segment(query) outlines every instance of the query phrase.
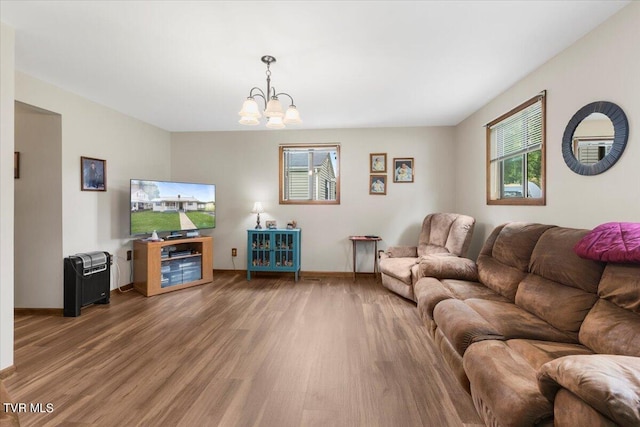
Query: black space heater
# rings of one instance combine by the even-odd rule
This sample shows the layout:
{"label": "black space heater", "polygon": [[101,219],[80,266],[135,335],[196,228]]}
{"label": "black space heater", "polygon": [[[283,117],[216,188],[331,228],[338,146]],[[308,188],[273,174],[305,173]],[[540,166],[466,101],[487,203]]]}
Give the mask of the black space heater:
{"label": "black space heater", "polygon": [[110,275],[111,255],[107,252],[99,252],[81,253],[68,257],[64,259],[64,307],[63,311],[65,317],[79,317],[82,307],[92,304],[108,304],[110,297]]}

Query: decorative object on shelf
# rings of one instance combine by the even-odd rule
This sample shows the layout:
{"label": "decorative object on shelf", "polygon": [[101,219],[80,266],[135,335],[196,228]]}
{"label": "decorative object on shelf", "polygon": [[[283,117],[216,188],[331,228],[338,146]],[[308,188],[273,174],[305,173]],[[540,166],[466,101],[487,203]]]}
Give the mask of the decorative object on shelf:
{"label": "decorative object on shelf", "polygon": [[387,173],[387,153],[370,153],[370,173]]}
{"label": "decorative object on shelf", "polygon": [[[277,93],[274,87],[271,86],[271,77],[270,64],[276,62],[276,57],[265,55],[261,59],[267,66],[266,74],[267,78],[267,88],[266,93],[257,87],[253,87],[250,91],[248,98],[244,102],[242,108],[238,115],[242,116],[238,123],[245,125],[258,125],[262,115],[254,97],[261,97],[265,103],[264,114],[267,119],[266,128],[279,129],[284,128],[286,124],[297,124],[302,123],[300,116],[293,99],[289,94],[283,92]],[[279,100],[278,96],[286,96],[292,101],[285,113]]]}
{"label": "decorative object on shelf", "polygon": [[297,227],[297,222],[294,220],[290,220],[287,224],[287,229],[296,229]]}
{"label": "decorative object on shelf", "polygon": [[414,158],[394,158],[393,161],[393,182],[402,183],[414,182]]}
{"label": "decorative object on shelf", "polygon": [[81,157],[81,191],[106,191],[107,187],[106,174],[106,160],[86,157]]}
{"label": "decorative object on shelf", "polygon": [[264,211],[263,207],[261,202],[255,202],[253,208],[251,212],[257,214],[257,223],[255,229],[262,229],[262,227],[260,223],[260,213],[263,213]]}
{"label": "decorative object on shelf", "polygon": [[267,220],[265,224],[267,229],[275,229],[277,228],[277,224],[275,220]]}
{"label": "decorative object on shelf", "polygon": [[386,195],[387,179],[387,174],[381,175],[375,174],[377,175],[370,175],[369,180],[369,195]]}
{"label": "decorative object on shelf", "polygon": [[[586,105],[577,111],[566,126],[562,141],[562,152],[564,160],[568,167],[577,174],[590,176],[602,173],[613,166],[620,158],[627,144],[629,132],[629,126],[627,118],[623,110],[616,104],[605,101],[598,101]],[[604,133],[603,129],[608,129]]]}
{"label": "decorative object on shelf", "polygon": [[19,170],[20,162],[20,152],[14,152],[14,179],[19,179],[19,175],[20,169]]}

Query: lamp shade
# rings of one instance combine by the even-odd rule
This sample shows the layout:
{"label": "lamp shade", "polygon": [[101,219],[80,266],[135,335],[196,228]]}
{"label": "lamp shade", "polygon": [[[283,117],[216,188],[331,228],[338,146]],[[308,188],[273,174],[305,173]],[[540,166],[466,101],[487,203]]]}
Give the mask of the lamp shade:
{"label": "lamp shade", "polygon": [[263,207],[261,202],[255,202],[253,208],[251,212],[254,213],[263,213],[264,211]]}
{"label": "lamp shade", "polygon": [[299,113],[295,105],[290,105],[285,114],[285,116],[283,122],[286,124],[298,124],[302,123]]}
{"label": "lamp shade", "polygon": [[[261,114],[257,103],[253,97],[248,97],[244,102],[241,110],[238,114],[244,118],[260,118]],[[250,124],[248,123],[242,123],[245,124]]]}
{"label": "lamp shade", "polygon": [[265,116],[270,118],[273,117],[283,117],[284,115],[283,109],[281,104],[277,97],[272,97],[269,101],[266,109],[264,113]]}
{"label": "lamp shade", "polygon": [[269,117],[266,126],[267,128],[276,129],[280,129],[285,128],[285,124],[283,122],[283,118],[281,117]]}

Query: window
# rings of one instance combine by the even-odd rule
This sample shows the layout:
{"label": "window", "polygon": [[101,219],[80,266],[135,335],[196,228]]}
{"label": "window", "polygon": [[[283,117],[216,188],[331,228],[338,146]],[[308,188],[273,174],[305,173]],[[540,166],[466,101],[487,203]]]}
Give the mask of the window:
{"label": "window", "polygon": [[279,149],[280,175],[280,185],[279,194],[280,204],[340,204],[340,179],[339,144],[316,144],[314,145],[281,145]]}
{"label": "window", "polygon": [[487,125],[487,204],[518,205],[546,205],[545,182],[545,91],[541,94],[529,100],[507,113],[493,121]]}

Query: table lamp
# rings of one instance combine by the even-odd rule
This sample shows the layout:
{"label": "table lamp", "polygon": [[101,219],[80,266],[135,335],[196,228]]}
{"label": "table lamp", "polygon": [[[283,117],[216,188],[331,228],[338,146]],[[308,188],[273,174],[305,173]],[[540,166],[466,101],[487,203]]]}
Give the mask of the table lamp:
{"label": "table lamp", "polygon": [[261,202],[255,202],[253,208],[251,212],[257,214],[257,223],[255,229],[262,229],[262,227],[260,224],[260,213],[264,212],[263,206],[262,206]]}

